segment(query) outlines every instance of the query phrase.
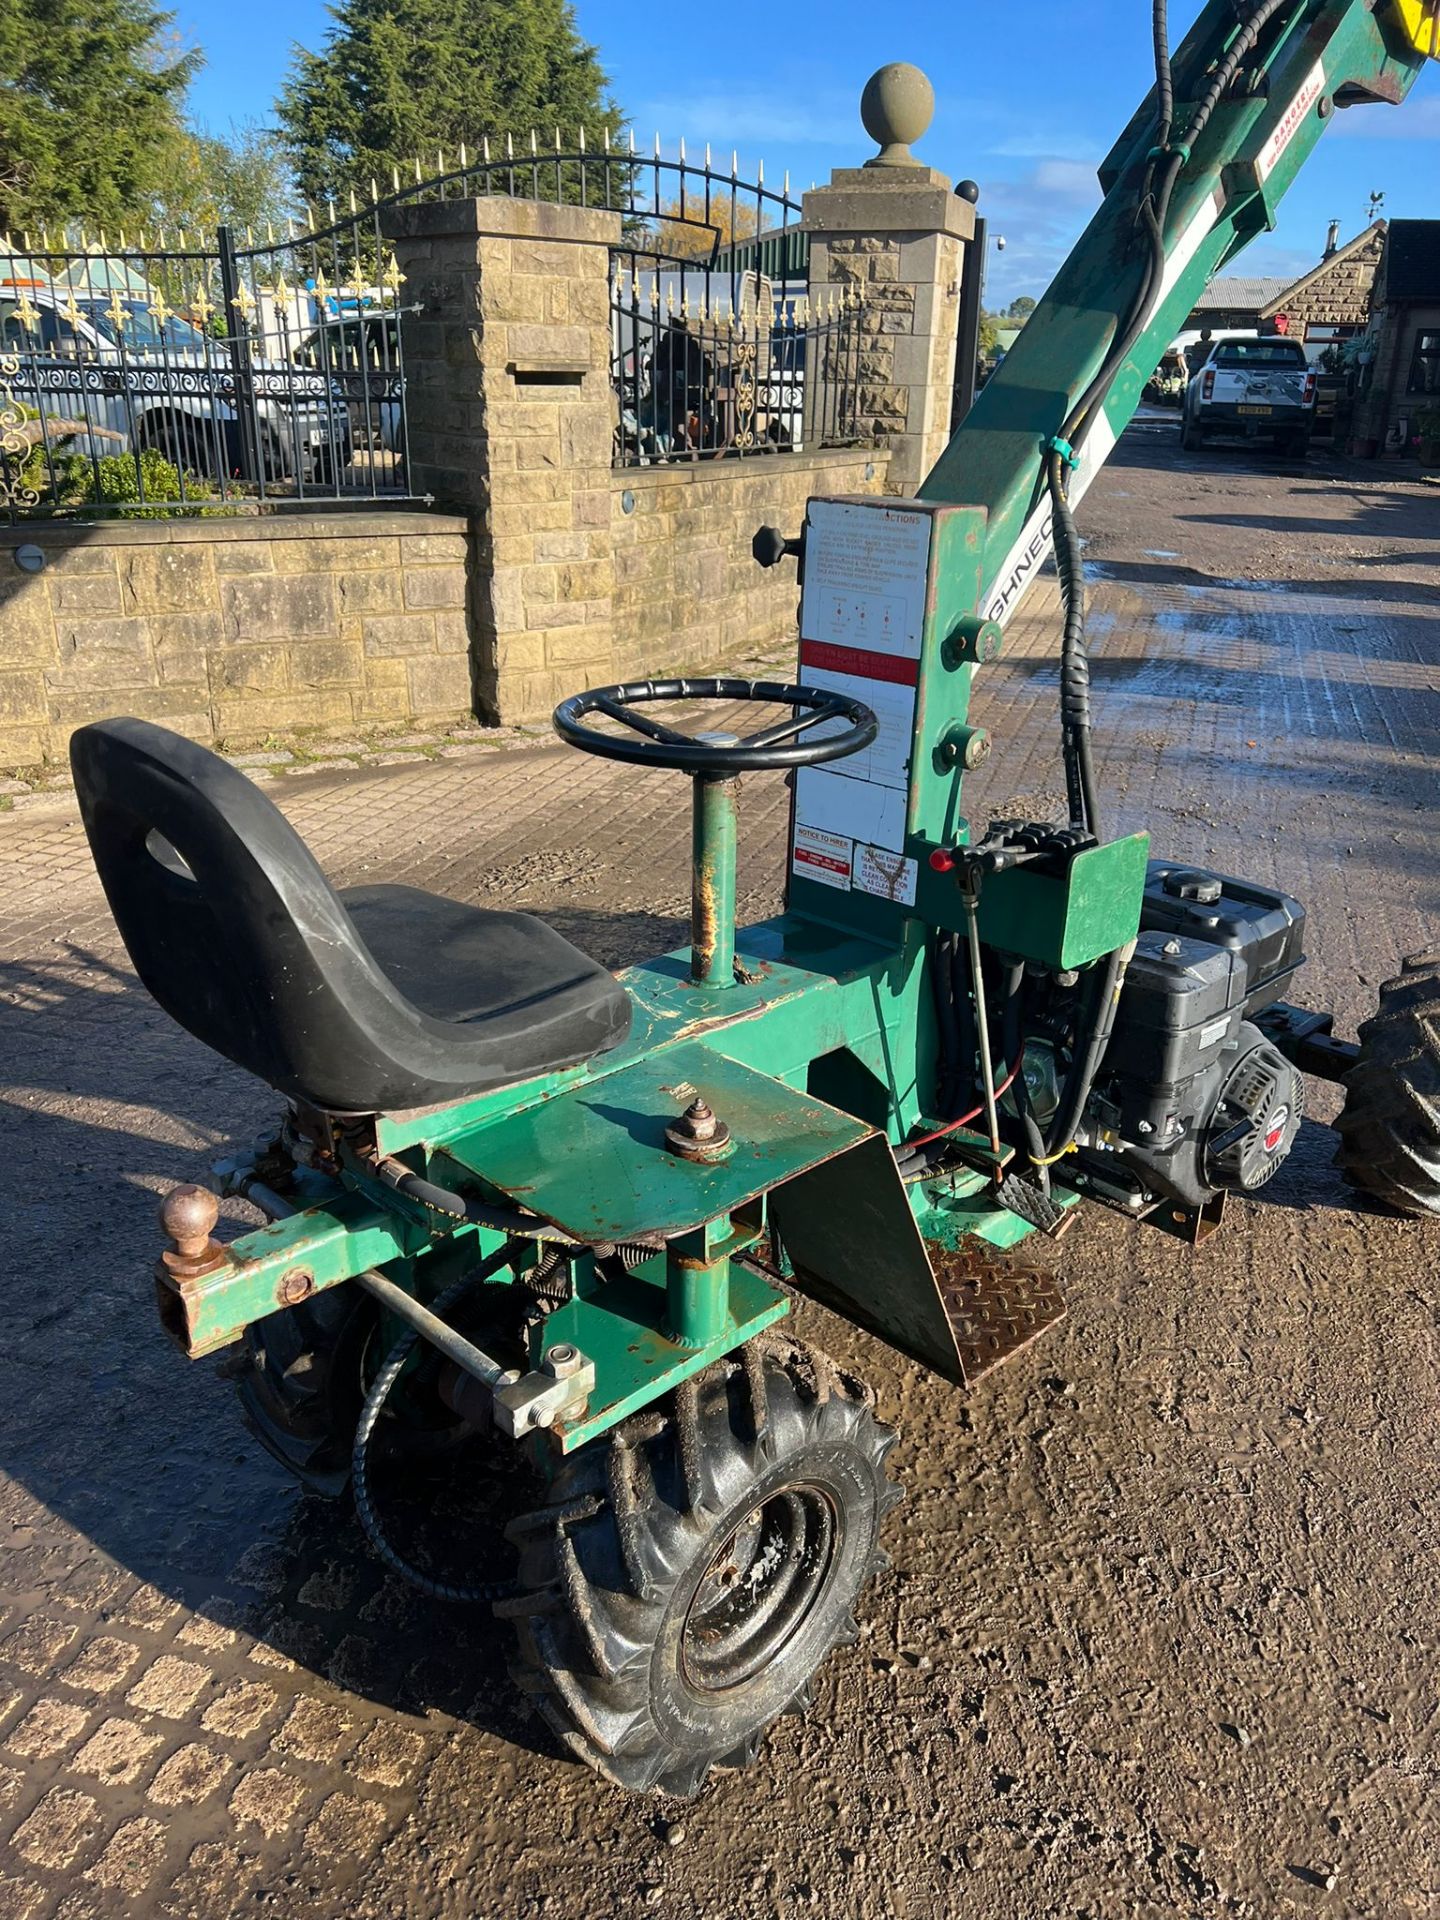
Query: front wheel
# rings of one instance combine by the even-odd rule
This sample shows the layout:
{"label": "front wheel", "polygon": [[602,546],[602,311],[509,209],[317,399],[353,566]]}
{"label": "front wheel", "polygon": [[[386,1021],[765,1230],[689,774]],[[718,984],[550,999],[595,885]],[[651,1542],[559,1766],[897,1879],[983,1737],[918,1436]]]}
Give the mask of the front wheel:
{"label": "front wheel", "polygon": [[883,1466],[895,1435],[874,1420],[866,1391],[818,1353],[784,1341],[759,1341],[682,1387],[670,1400],[567,1459],[552,1482],[549,1504],[508,1529],[520,1552],[519,1594],[496,1609],[515,1622],[520,1647],[514,1677],[567,1747],[618,1785],[688,1796],[699,1790],[712,1768],[748,1766],[774,1719],[809,1706],[813,1676],[833,1648],[856,1637],[853,1609],[867,1577],[885,1563],[877,1542],[882,1517],[900,1497]]}
{"label": "front wheel", "polygon": [[1439,949],[1405,959],[1401,975],[1382,984],[1377,1012],[1359,1028],[1361,1049],[1357,1064],[1344,1076],[1345,1104],[1336,1126],[1341,1140],[1334,1161],[1351,1184],[1398,1213],[1419,1217],[1440,1214],[1440,953]]}

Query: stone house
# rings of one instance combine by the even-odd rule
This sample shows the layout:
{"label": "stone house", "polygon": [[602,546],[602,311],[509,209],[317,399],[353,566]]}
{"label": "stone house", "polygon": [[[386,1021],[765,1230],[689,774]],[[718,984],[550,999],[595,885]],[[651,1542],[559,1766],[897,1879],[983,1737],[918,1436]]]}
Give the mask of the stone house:
{"label": "stone house", "polygon": [[1357,451],[1407,453],[1419,435],[1426,416],[1440,414],[1440,220],[1398,220],[1391,222],[1373,294],[1370,328],[1359,368],[1352,429]]}
{"label": "stone house", "polygon": [[1315,360],[1323,347],[1364,333],[1369,317],[1371,295],[1387,235],[1385,222],[1374,223],[1345,245],[1339,243],[1339,222],[1332,222],[1324,255],[1316,267],[1296,281],[1280,277],[1222,276],[1211,282],[1187,321],[1186,338],[1207,328],[1214,333],[1282,331],[1308,344]]}

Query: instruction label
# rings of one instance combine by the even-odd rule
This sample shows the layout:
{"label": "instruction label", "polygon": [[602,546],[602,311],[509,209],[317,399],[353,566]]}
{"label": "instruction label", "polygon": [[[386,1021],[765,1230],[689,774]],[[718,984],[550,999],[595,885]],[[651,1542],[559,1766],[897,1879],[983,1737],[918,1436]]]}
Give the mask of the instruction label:
{"label": "instruction label", "polygon": [[822,500],[811,505],[801,617],[800,676],[805,683],[864,703],[877,714],[878,736],[868,748],[831,766],[799,770],[796,783],[795,871],[799,872],[802,828],[897,853],[903,848],[915,711],[928,588],[931,516],[898,507]]}
{"label": "instruction label", "polygon": [[866,845],[855,848],[853,878],[853,889],[899,904],[915,905],[919,864],[916,860],[873,846]]}

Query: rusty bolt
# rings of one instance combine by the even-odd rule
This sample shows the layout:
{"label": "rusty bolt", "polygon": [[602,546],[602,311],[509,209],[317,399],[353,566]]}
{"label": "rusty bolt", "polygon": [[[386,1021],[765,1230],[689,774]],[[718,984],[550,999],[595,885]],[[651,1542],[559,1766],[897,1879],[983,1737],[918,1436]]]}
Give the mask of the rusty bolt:
{"label": "rusty bolt", "polygon": [[666,1141],[672,1151],[683,1157],[700,1160],[717,1156],[728,1146],[730,1138],[729,1129],[715,1114],[703,1097],[697,1097],[676,1123],[666,1129]]}
{"label": "rusty bolt", "polygon": [[281,1306],[290,1307],[297,1305],[310,1296],[315,1290],[315,1281],[312,1271],[303,1267],[295,1267],[283,1273],[277,1285],[276,1298]]}

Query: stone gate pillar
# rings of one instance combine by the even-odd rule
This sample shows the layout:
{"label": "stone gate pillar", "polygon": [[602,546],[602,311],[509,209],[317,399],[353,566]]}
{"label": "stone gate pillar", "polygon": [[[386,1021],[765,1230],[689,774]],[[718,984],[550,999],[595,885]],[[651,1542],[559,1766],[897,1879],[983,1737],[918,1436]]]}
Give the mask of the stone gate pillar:
{"label": "stone gate pillar", "polygon": [[[913,496],[948,441],[965,244],[974,234],[974,207],[953,195],[950,179],[914,158],[909,146],[925,132],[933,115],[934,93],[926,76],[913,66],[892,64],[874,74],[862,94],[861,119],[881,150],[861,167],[833,171],[829,185],[804,195],[803,224],[810,236],[811,306],[823,308],[840,296],[858,300],[854,343],[843,324],[821,357],[821,384],[813,399],[823,421],[853,412],[858,431],[891,448],[888,491]],[[854,383],[853,401],[834,407],[833,388],[842,379]]]}
{"label": "stone gate pillar", "polygon": [[501,723],[537,717],[568,692],[611,679],[613,576],[610,467],[615,416],[610,375],[609,247],[621,239],[618,213],[496,196],[394,207],[385,215],[384,230],[402,275],[402,330],[411,490],[471,513],[474,539],[470,593],[471,656],[477,711]]}

